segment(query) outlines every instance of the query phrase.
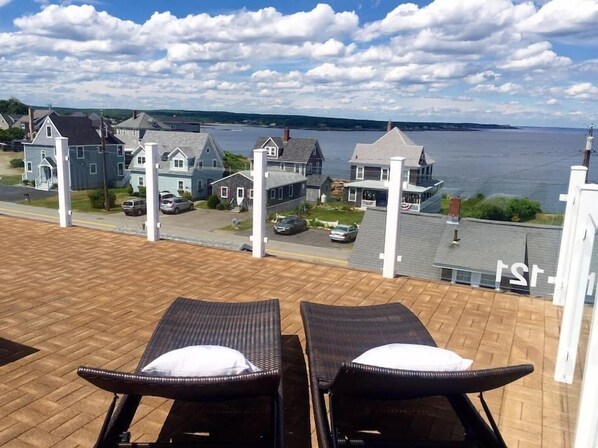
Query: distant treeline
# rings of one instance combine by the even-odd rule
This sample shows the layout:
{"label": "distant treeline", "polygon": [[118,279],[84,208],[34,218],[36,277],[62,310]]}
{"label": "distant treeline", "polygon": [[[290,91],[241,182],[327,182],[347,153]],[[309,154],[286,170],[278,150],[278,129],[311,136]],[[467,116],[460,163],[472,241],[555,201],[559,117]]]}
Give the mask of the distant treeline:
{"label": "distant treeline", "polygon": [[[351,119],[345,118],[317,117],[300,115],[258,114],[250,113],[237,113],[221,111],[196,111],[165,109],[143,111],[158,119],[167,116],[199,122],[203,124],[241,124],[249,126],[268,127],[323,130],[351,130],[355,131],[364,130],[381,131],[386,130],[387,121]],[[516,129],[508,125],[468,123],[414,122],[393,121],[393,125],[404,131],[428,131],[432,130],[445,131],[498,129]],[[102,114],[116,123],[121,122],[132,116],[133,109],[112,109],[72,108],[52,107],[56,112],[67,115],[77,112]],[[28,106],[14,98],[7,100],[0,100],[0,112],[26,114]],[[41,107],[31,106],[35,109],[44,109],[48,107]]]}

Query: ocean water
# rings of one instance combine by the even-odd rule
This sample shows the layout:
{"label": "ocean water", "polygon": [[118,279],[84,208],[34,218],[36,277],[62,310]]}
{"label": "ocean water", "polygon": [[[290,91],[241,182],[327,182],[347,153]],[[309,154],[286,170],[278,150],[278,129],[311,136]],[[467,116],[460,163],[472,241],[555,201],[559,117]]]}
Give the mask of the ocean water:
{"label": "ocean water", "polygon": [[[549,128],[522,128],[515,130],[462,131],[427,131],[406,133],[415,143],[424,146],[427,156],[434,160],[434,177],[445,181],[445,190],[448,194],[469,197],[481,192],[485,195],[502,194],[523,196],[540,202],[544,211],[564,212],[564,204],[559,201],[559,195],[567,191],[570,169],[574,165],[581,165],[587,129]],[[356,143],[372,143],[382,136],[385,132],[365,131],[320,131],[291,129],[291,137],[313,138],[318,139],[326,160],[323,166],[323,172],[333,178],[349,178],[349,161]],[[253,147],[257,138],[261,136],[282,136],[283,130],[278,128],[232,126],[204,126],[201,131],[211,133],[225,150],[238,154],[248,155]],[[598,182],[598,153],[591,157],[589,181]]]}

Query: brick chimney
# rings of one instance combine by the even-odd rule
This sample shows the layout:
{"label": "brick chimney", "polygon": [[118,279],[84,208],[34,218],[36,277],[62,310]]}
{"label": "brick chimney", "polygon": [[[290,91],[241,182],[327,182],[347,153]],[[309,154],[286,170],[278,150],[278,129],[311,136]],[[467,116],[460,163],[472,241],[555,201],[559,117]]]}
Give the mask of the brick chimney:
{"label": "brick chimney", "polygon": [[393,128],[394,127],[391,120],[389,120],[387,124],[387,132],[390,132]]}
{"label": "brick chimney", "polygon": [[283,140],[284,142],[288,142],[290,139],[290,129],[287,127],[285,127],[283,133]]}
{"label": "brick chimney", "polygon": [[449,200],[449,208],[447,222],[449,224],[459,224],[461,199],[460,197],[451,197]]}
{"label": "brick chimney", "polygon": [[138,114],[137,110],[133,110],[132,114],[132,118],[135,119],[137,118]]}
{"label": "brick chimney", "polygon": [[34,138],[34,131],[35,133],[34,126],[34,112],[32,108],[28,108],[28,121],[29,131],[28,133],[29,141],[32,142]]}

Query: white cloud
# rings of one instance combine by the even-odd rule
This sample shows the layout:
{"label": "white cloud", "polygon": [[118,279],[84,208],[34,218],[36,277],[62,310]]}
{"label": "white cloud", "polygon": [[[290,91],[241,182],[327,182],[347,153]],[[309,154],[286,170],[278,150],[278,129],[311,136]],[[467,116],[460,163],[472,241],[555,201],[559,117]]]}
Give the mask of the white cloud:
{"label": "white cloud", "polygon": [[509,82],[501,85],[487,84],[482,84],[478,85],[471,89],[471,91],[481,93],[501,93],[513,95],[522,91],[522,86],[514,83]]}
{"label": "white cloud", "polygon": [[0,0],[0,8],[9,4],[12,0]]}
{"label": "white cloud", "polygon": [[518,29],[524,32],[528,32],[546,35],[564,36],[577,34],[598,36],[598,30],[596,26],[598,22],[598,2],[595,0],[553,0],[543,5],[535,14],[527,18],[517,25]]}
{"label": "white cloud", "polygon": [[501,75],[491,70],[488,70],[481,72],[470,75],[464,78],[464,81],[470,84],[480,84],[484,82],[489,81],[498,80]]}
{"label": "white cloud", "polygon": [[349,82],[371,80],[375,74],[374,68],[370,66],[358,67],[340,67],[329,63],[325,63],[306,72],[306,76],[315,80],[339,82],[351,81]]}
{"label": "white cloud", "polygon": [[598,101],[598,87],[589,82],[575,84],[568,88],[564,90],[565,95],[571,98],[586,100],[590,99]]}
{"label": "white cloud", "polygon": [[554,98],[551,98],[545,102],[547,103],[545,104],[550,105],[555,105],[559,104],[559,102],[558,100]]}
{"label": "white cloud", "polygon": [[551,44],[548,42],[538,42],[517,50],[504,62],[498,65],[499,68],[506,70],[521,70],[548,69],[556,67],[569,65],[572,61],[567,57],[559,56],[551,50]]}

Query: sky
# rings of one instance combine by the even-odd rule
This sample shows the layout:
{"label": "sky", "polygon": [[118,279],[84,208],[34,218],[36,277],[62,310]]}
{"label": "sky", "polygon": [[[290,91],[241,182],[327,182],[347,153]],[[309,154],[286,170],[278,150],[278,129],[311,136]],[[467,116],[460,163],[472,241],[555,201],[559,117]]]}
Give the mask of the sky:
{"label": "sky", "polygon": [[286,114],[401,121],[467,122],[584,128],[597,122],[598,106],[598,0],[443,0],[407,2],[384,0],[275,1],[249,0],[154,0],[134,1],[112,0],[0,0],[0,99],[15,97],[28,104],[53,107],[210,110],[251,113]]}

